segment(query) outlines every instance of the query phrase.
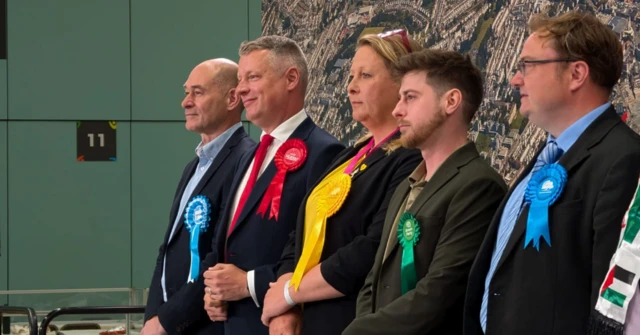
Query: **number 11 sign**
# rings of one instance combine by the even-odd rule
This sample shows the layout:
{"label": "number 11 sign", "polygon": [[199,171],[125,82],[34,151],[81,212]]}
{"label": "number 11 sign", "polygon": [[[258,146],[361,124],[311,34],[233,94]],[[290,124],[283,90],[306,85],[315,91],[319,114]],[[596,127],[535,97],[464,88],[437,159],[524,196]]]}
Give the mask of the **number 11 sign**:
{"label": "number 11 sign", "polygon": [[77,121],[77,161],[116,161],[116,121]]}

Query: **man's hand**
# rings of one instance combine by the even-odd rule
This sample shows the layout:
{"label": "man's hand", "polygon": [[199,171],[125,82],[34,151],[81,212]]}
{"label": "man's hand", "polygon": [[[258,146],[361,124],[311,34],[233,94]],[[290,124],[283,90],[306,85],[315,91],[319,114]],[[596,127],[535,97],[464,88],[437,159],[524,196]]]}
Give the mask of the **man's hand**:
{"label": "man's hand", "polygon": [[[284,313],[293,307],[288,304],[284,297],[284,291],[286,282],[290,276],[283,276],[275,283],[270,283],[270,288],[265,295],[264,304],[261,320],[265,326],[269,325],[271,319]],[[293,287],[289,287],[288,290],[293,291]]]}
{"label": "man's hand", "polygon": [[[227,318],[227,305],[225,302],[212,299],[210,293],[205,293],[204,300],[204,308],[208,315],[211,321],[225,321]],[[207,288],[204,290],[208,291]]]}
{"label": "man's hand", "polygon": [[167,335],[167,333],[163,327],[160,323],[158,318],[159,317],[155,316],[151,318],[150,318],[144,325],[140,333],[140,335]]}
{"label": "man's hand", "polygon": [[269,325],[269,335],[300,335],[302,327],[301,313],[299,307],[294,307],[288,311],[283,314],[272,319]]}
{"label": "man's hand", "polygon": [[212,299],[222,301],[235,301],[250,297],[250,294],[247,285],[247,273],[244,271],[231,264],[225,264],[219,263],[203,273],[205,286],[210,289]]}

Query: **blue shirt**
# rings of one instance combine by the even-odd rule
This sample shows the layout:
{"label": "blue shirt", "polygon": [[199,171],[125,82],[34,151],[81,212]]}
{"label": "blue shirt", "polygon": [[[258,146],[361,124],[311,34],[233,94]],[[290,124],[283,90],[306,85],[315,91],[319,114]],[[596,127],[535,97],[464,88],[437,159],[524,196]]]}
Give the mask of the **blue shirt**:
{"label": "blue shirt", "polygon": [[[530,172],[516,187],[508,200],[502,213],[495,246],[493,251],[491,264],[485,280],[485,290],[484,294],[488,295],[490,283],[499,262],[494,260],[499,260],[513,231],[516,221],[509,222],[507,213],[511,213],[515,207],[521,207],[526,187],[531,177]],[[548,136],[547,143],[551,141],[555,141],[559,148],[563,150],[563,154],[567,152],[591,123],[609,108],[611,104],[608,102],[585,115],[561,133],[557,139],[550,135]],[[485,325],[481,322],[484,332],[486,332]]]}
{"label": "blue shirt", "polygon": [[[167,243],[167,247],[180,223],[180,221],[184,219],[182,213],[194,190],[210,166],[213,161],[226,143],[236,130],[243,126],[240,122],[228,129],[210,142],[203,146],[201,141],[195,150],[197,155],[199,158],[199,162],[184,191],[181,198],[180,205]],[[161,282],[163,292],[163,296],[165,303],[168,299],[167,296],[165,280],[166,256],[165,252]],[[185,277],[185,282],[187,281],[188,273]]]}

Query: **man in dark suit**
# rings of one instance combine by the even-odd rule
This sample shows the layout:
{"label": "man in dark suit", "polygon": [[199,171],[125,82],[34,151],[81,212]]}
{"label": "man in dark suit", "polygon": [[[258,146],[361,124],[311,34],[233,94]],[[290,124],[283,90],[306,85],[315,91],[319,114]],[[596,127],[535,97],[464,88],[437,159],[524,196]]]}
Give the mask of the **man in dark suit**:
{"label": "man in dark suit", "polygon": [[[308,73],[306,61],[302,52],[295,42],[285,37],[267,36],[241,45],[240,52],[238,93],[245,105],[247,118],[263,130],[260,144],[256,152],[245,155],[240,164],[232,186],[233,191],[221,219],[214,252],[205,260],[214,266],[204,273],[206,289],[205,297],[207,310],[213,320],[225,320],[225,334],[244,335],[266,334],[270,331],[260,320],[264,298],[270,282],[276,282],[276,265],[288,240],[289,235],[295,228],[298,209],[303,198],[334,158],[345,147],[333,137],[315,125],[303,109]],[[279,327],[299,328],[299,316],[295,310],[282,316],[269,326],[275,330]]]}
{"label": "man in dark suit", "polygon": [[231,183],[236,166],[242,154],[253,149],[256,145],[246,134],[240,121],[243,106],[235,90],[237,83],[237,64],[225,59],[216,59],[203,62],[193,69],[184,85],[185,95],[182,105],[185,111],[186,129],[201,134],[201,142],[196,149],[196,157],[186,166],[181,177],[170,213],[170,222],[157,258],[145,313],[145,324],[140,334],[145,335],[187,333],[193,334],[223,334],[222,324],[213,324],[203,311],[193,316],[194,322],[188,327],[175,326],[184,322],[173,313],[187,305],[202,305],[200,297],[193,298],[183,295],[188,283],[197,280],[199,262],[211,249],[215,223],[230,194]]}
{"label": "man in dark suit", "polygon": [[500,176],[479,155],[474,143],[467,140],[469,124],[481,102],[483,92],[481,74],[468,57],[452,51],[430,49],[404,56],[396,65],[397,72],[402,76],[401,99],[393,113],[398,120],[403,147],[420,149],[424,161],[398,186],[389,204],[380,243],[373,266],[358,297],[356,318],[343,333],[350,335],[373,334],[462,334],[462,314],[467,277],[472,263],[491,219],[506,191],[506,186]]}
{"label": "man in dark suit", "polygon": [[614,86],[620,77],[623,65],[622,47],[616,35],[591,14],[573,12],[552,18],[536,15],[529,23],[531,34],[523,45],[517,72],[510,83],[521,91],[521,114],[548,133],[546,144],[520,176],[495,215],[470,274],[465,311],[465,335],[493,334],[524,335],[585,334],[589,316],[596,303],[601,285],[618,242],[620,223],[633,195],[640,171],[640,137],[623,123],[608,100]]}

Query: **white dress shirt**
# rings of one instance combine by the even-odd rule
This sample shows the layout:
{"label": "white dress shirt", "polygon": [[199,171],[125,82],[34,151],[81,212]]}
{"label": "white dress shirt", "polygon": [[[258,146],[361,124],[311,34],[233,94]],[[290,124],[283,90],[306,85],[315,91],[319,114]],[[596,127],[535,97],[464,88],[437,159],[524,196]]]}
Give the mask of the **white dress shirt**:
{"label": "white dress shirt", "polygon": [[[258,175],[258,179],[273,159],[278,149],[291,135],[300,124],[308,117],[304,109],[299,112],[281,124],[269,134],[275,138],[267,150],[265,158],[261,166]],[[229,227],[238,206],[241,195],[248,181],[250,173],[254,164],[253,160],[245,172],[240,184],[234,196],[231,214],[229,217],[228,225]],[[247,272],[247,281],[249,292],[257,307],[261,307],[256,297],[254,278],[254,271],[252,270]],[[263,131],[261,135],[261,139],[266,133]]]}

